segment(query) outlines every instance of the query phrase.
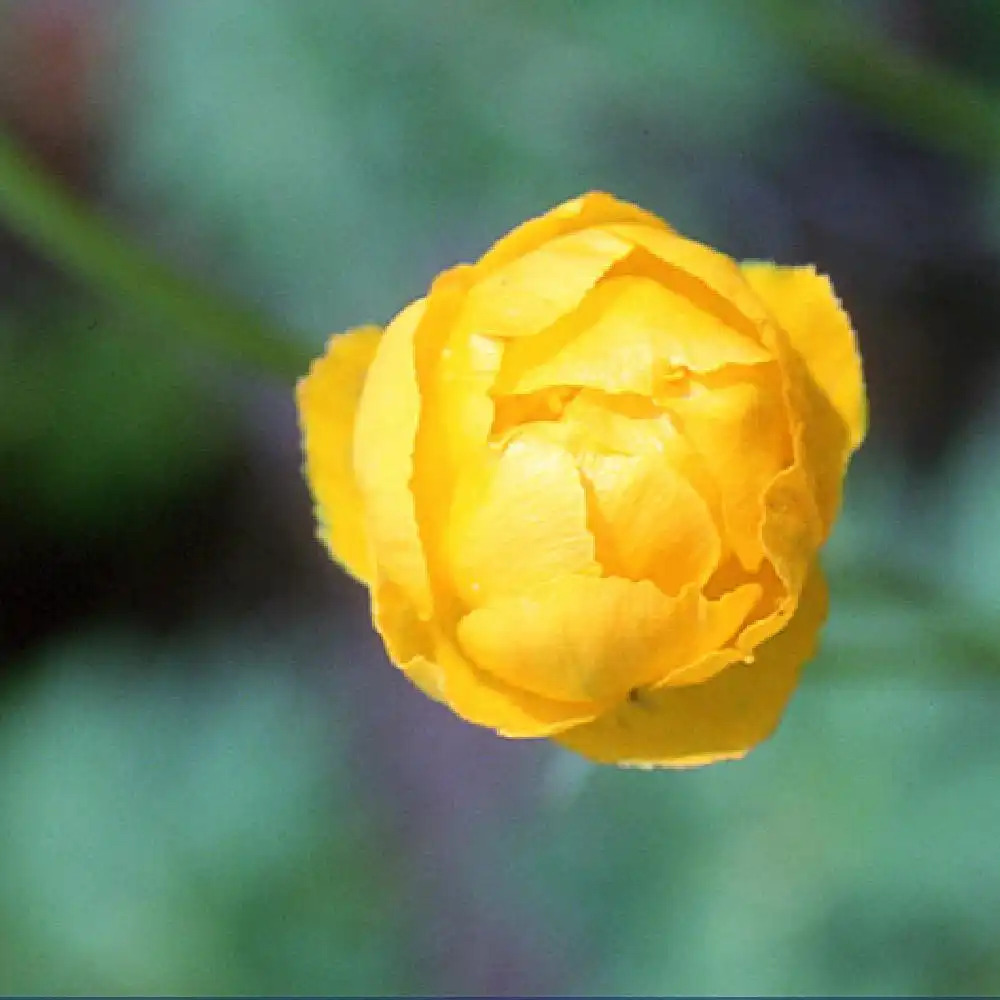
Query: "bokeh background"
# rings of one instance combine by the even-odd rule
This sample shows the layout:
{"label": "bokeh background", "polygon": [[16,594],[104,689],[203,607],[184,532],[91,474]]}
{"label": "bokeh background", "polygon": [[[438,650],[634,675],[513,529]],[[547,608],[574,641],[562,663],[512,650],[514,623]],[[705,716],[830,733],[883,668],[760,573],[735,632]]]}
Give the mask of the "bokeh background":
{"label": "bokeh background", "polygon": [[[549,0],[0,0],[0,993],[1000,993],[1000,5],[993,0]],[[776,736],[743,761],[690,772],[641,773],[595,768],[546,744],[505,742],[461,723],[411,689],[385,660],[370,628],[364,595],[323,556],[303,483],[291,386],[332,330],[388,318],[446,265],[474,257],[521,219],[592,187],[635,200],[734,256],[816,263],[832,276],[860,331],[871,397],[871,438],[852,469],[844,515],[827,553],[834,605],[823,645]]]}

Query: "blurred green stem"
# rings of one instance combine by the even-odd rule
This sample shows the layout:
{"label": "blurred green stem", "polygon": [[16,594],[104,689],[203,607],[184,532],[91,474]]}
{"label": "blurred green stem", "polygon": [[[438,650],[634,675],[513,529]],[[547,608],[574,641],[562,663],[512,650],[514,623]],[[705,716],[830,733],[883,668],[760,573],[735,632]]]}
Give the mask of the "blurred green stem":
{"label": "blurred green stem", "polygon": [[804,62],[807,70],[826,85],[884,118],[893,126],[924,141],[957,154],[977,166],[996,166],[1000,160],[1000,94],[977,85],[950,71],[902,51],[863,27],[844,5],[808,0],[759,0],[744,7]]}
{"label": "blurred green stem", "polygon": [[305,373],[311,354],[289,332],[268,323],[251,310],[218,294],[206,285],[172,270],[146,249],[119,232],[96,211],[79,200],[22,151],[11,138],[0,131],[0,220],[47,258],[97,291],[132,303],[169,324],[178,338],[232,362],[289,381]]}

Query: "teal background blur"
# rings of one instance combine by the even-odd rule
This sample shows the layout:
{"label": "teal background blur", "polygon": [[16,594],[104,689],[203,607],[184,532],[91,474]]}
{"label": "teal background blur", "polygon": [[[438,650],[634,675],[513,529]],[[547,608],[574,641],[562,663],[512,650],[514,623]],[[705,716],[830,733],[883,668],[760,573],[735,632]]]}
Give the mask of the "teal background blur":
{"label": "teal background blur", "polygon": [[[816,263],[832,275],[862,338],[872,404],[871,438],[852,470],[845,513],[828,551],[833,609],[822,647],[776,736],[743,761],[690,772],[641,773],[595,768],[546,744],[506,742],[462,724],[410,688],[384,660],[361,593],[315,544],[288,376],[232,361],[129,295],[96,295],[0,220],[0,993],[995,993],[1000,991],[1000,75],[1000,6],[991,0],[752,3],[735,0],[363,0],[0,0],[0,122],[34,160],[139,246],[260,315],[306,363],[333,330],[387,319],[448,263],[474,258],[510,226],[588,188],[612,190],[736,256]],[[869,73],[879,54],[925,66],[955,89],[902,73],[883,85]]]}

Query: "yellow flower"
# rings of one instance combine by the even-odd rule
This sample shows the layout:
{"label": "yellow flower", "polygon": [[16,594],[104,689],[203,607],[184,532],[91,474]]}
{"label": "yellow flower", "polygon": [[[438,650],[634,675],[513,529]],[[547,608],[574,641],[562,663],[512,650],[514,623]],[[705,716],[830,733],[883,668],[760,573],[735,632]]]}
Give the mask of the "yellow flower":
{"label": "yellow flower", "polygon": [[373,619],[391,658],[413,683],[463,718],[509,737],[549,737],[597,761],[643,766],[690,766],[742,755],[771,733],[816,642],[828,603],[817,556],[837,515],[846,465],[865,433],[866,402],[855,335],[827,280],[810,269],[739,263],[673,231],[657,217],[603,193],[590,193],[526,223],[499,241],[477,264],[448,270],[387,326],[337,335],[297,389],[308,474],[324,539],[334,557],[371,590]]}

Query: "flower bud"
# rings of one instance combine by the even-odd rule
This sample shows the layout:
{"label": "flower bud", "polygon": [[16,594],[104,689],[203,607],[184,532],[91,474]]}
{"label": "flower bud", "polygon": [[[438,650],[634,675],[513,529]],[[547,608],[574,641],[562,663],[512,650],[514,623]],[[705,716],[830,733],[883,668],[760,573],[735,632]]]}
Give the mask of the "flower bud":
{"label": "flower bud", "polygon": [[297,389],[308,473],[323,537],[333,556],[370,589],[374,622],[394,663],[421,689],[466,720],[511,737],[549,737],[597,761],[643,766],[688,766],[742,755],[772,731],[818,638],[828,599],[817,557],[837,515],[847,463],[865,433],[866,401],[855,334],[828,281],[811,269],[742,264],[676,233],[655,216],[604,194],[592,192],[515,229],[474,264],[448,270],[384,329],[364,328],[336,336]]}

